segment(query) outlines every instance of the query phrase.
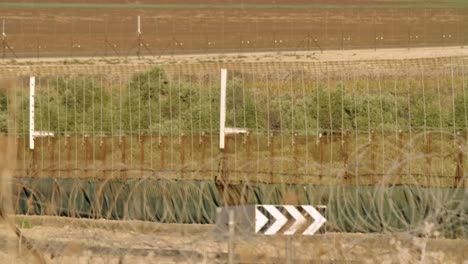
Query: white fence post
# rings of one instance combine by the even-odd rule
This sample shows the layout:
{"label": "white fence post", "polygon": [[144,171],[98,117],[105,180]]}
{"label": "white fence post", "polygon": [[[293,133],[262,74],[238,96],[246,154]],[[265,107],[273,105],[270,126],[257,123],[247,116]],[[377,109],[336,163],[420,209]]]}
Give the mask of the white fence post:
{"label": "white fence post", "polygon": [[29,111],[30,115],[29,136],[29,147],[32,151],[34,148],[34,115],[35,99],[34,101],[35,93],[35,78],[36,77],[32,76],[30,78],[30,102]]}
{"label": "white fence post", "polygon": [[227,70],[225,69],[221,69],[221,83],[220,104],[220,123],[219,146],[221,150],[223,150],[225,146],[225,131],[226,111],[226,95],[227,75]]}

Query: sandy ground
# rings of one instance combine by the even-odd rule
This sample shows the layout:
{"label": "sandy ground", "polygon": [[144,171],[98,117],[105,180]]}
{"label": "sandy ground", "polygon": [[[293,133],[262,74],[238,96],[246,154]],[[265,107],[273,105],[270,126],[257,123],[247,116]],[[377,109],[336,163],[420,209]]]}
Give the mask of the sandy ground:
{"label": "sandy ground", "polygon": [[[128,221],[84,220],[55,217],[17,216],[18,223],[22,228],[23,234],[50,263],[226,263],[229,256],[227,240],[215,232],[212,225],[181,225]],[[420,238],[405,234],[350,234],[326,233],[310,237],[298,236],[288,238],[275,236],[257,236],[237,237],[233,239],[235,263],[285,263],[289,260],[293,263],[468,263],[468,241],[431,238]],[[0,225],[0,258],[16,263],[31,263],[34,259],[28,251],[5,225]]]}
{"label": "sandy ground", "polygon": [[185,63],[191,63],[207,61],[230,61],[235,60],[239,62],[267,62],[280,60],[286,62],[335,62],[344,61],[377,60],[401,60],[431,58],[468,56],[468,49],[460,46],[451,46],[449,47],[423,47],[409,48],[367,49],[335,50],[315,51],[294,51],[272,52],[253,52],[231,53],[216,53],[188,54],[170,55],[154,56],[146,55],[139,59],[135,56],[121,57],[110,56],[106,57],[92,56],[94,57],[79,57],[71,58],[63,57],[55,58],[57,57],[41,58],[37,59],[33,58],[21,58],[13,60],[9,59],[1,60],[0,65],[23,64],[46,64],[63,63],[64,60],[68,60],[70,64],[77,63],[95,62],[105,64],[120,61],[126,63],[140,63],[141,61],[150,60],[156,63],[168,63],[172,62]]}
{"label": "sandy ground", "polygon": [[200,73],[218,73],[220,67],[225,67],[231,70],[241,70],[252,73],[260,73],[281,70],[299,70],[306,69],[313,72],[355,72],[365,74],[379,71],[385,74],[393,74],[392,71],[405,72],[405,69],[420,69],[435,70],[446,67],[463,65],[468,58],[468,49],[457,47],[443,47],[400,49],[356,50],[341,50],[318,52],[273,52],[251,53],[219,53],[164,56],[126,57],[95,57],[61,58],[20,59],[14,60],[7,59],[0,61],[0,76],[48,75],[65,74],[132,74],[139,71],[148,70],[156,64],[163,65],[167,72]]}

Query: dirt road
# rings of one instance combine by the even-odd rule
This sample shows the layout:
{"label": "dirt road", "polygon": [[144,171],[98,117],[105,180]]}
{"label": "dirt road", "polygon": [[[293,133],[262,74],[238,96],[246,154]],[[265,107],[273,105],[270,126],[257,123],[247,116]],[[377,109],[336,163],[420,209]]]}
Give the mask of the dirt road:
{"label": "dirt road", "polygon": [[356,74],[367,74],[371,72],[378,72],[385,74],[405,73],[409,69],[425,69],[429,75],[430,71],[452,66],[463,66],[468,58],[468,50],[460,47],[433,47],[431,48],[395,49],[365,50],[356,50],[313,52],[270,52],[248,53],[226,53],[196,54],[157,56],[147,56],[143,58],[131,57],[82,57],[73,59],[67,58],[42,58],[38,60],[34,59],[0,60],[0,76],[50,75],[65,74],[108,74],[129,75],[139,71],[147,70],[156,65],[162,65],[168,73],[200,74],[217,73],[221,67],[252,73],[264,73],[273,71],[307,71],[317,73],[339,73],[346,72]]}
{"label": "dirt road", "polygon": [[[23,235],[43,254],[50,263],[131,263],[226,263],[228,257],[227,240],[213,232],[213,225],[177,225],[139,222],[133,221],[90,220],[49,217],[17,216],[17,222],[22,228]],[[234,256],[236,263],[285,263],[287,255],[295,263],[332,263],[458,263],[467,263],[468,256],[466,250],[468,244],[467,240],[452,240],[432,238],[420,238],[405,234],[350,234],[329,233],[308,237],[292,237],[288,243],[286,237],[256,236],[234,238]],[[24,247],[19,247],[19,241],[6,226],[1,225],[0,234],[0,255],[3,260],[8,260],[18,263],[31,261],[32,257]],[[285,249],[289,242],[289,250]]]}

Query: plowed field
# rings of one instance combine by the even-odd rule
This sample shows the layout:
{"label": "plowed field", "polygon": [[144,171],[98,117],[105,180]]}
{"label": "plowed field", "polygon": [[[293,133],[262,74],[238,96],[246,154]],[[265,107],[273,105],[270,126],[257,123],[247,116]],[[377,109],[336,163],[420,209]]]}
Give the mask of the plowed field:
{"label": "plowed field", "polygon": [[[430,2],[416,1],[336,0],[330,1],[272,1],[258,0],[253,2],[208,0],[204,1],[122,1],[63,1],[59,2],[42,0],[31,3],[0,3],[0,9],[5,22],[6,43],[10,46],[11,50],[5,45],[4,57],[25,57],[127,55],[230,52],[298,50],[342,49],[399,47],[464,45],[468,36],[468,11],[463,2],[434,1]],[[141,36],[137,32],[137,16],[141,16]]]}

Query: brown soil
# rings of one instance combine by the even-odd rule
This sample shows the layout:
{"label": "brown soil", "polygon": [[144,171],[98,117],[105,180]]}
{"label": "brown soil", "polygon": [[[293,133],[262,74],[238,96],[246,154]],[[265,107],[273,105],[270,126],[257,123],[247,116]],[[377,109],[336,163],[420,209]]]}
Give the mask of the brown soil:
{"label": "brown soil", "polygon": [[[49,56],[77,56],[157,54],[233,52],[257,51],[341,49],[428,46],[464,45],[468,35],[468,11],[461,9],[367,9],[309,9],[305,10],[285,9],[209,9],[180,9],[174,10],[158,9],[3,9],[2,16],[6,18],[7,42],[18,56],[40,57]],[[280,4],[334,4],[389,3],[380,1],[349,1],[345,0],[327,1],[309,1],[301,0],[292,2],[286,1],[276,1]],[[136,31],[137,15],[142,16],[142,25],[141,46]],[[219,3],[218,0],[189,2],[193,3]],[[8,49],[4,52],[6,57],[15,57]],[[171,1],[171,4],[188,3],[185,1]],[[117,3],[134,1],[105,1]],[[254,1],[263,4],[271,1]],[[154,1],[137,1],[142,4]],[[238,5],[240,1],[229,1]]]}
{"label": "brown soil", "polygon": [[[389,5],[385,1],[379,0],[273,0],[251,0],[247,1],[237,0],[222,0],[224,1],[216,0],[62,0],[61,3],[111,3],[132,4],[136,3],[141,4],[230,4],[228,5],[237,4],[282,4],[286,4],[290,5],[299,4],[329,4],[334,5],[351,4],[355,5],[360,4],[385,5]],[[46,2],[57,3],[57,0],[37,0],[33,2],[48,3]],[[19,2],[32,2],[30,1],[22,0],[24,1]],[[398,0],[393,1],[398,3]],[[403,1],[407,3],[409,1]]]}

